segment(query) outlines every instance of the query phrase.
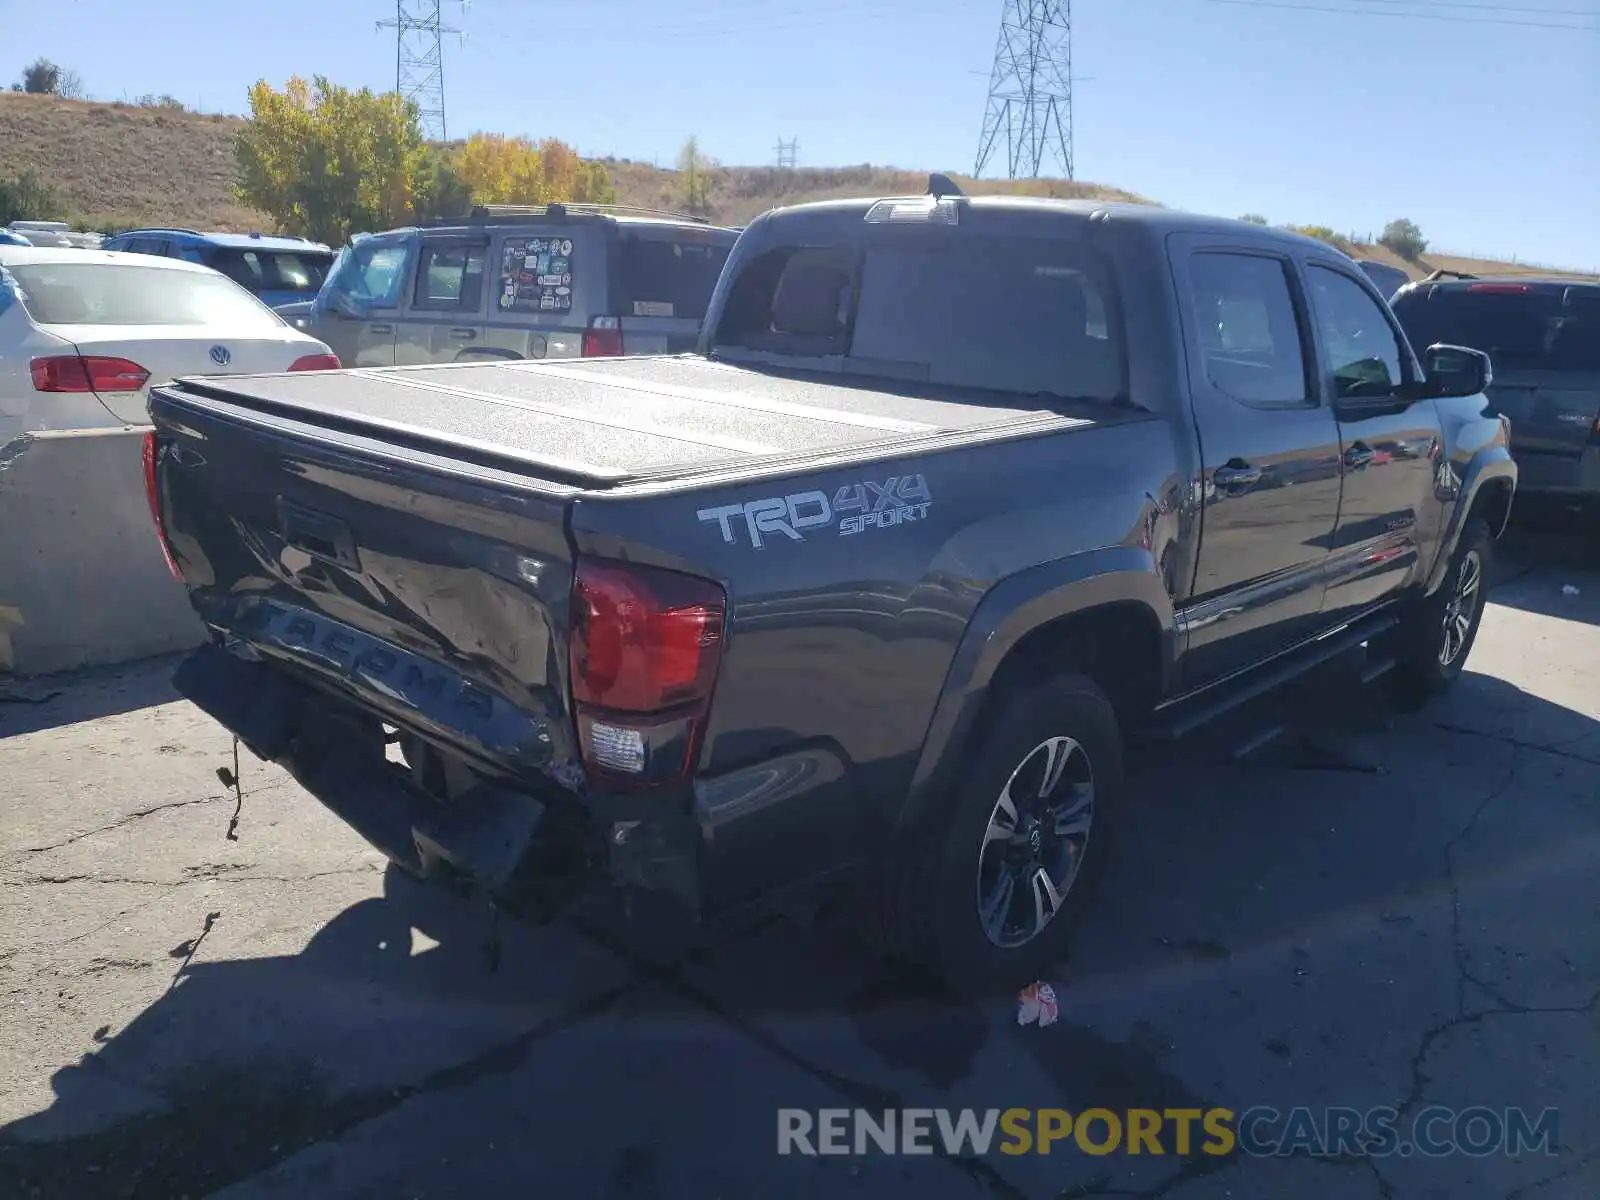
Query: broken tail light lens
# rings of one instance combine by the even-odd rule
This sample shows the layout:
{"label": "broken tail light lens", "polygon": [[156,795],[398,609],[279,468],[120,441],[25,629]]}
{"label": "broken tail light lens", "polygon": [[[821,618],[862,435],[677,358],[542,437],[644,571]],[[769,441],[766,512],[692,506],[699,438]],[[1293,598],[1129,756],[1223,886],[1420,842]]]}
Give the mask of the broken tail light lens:
{"label": "broken tail light lens", "polygon": [[723,589],[714,582],[676,572],[611,561],[579,559],[573,587],[570,644],[570,666],[580,743],[586,769],[592,776],[639,784],[654,784],[682,777],[690,768],[699,746],[721,656],[726,599]]}

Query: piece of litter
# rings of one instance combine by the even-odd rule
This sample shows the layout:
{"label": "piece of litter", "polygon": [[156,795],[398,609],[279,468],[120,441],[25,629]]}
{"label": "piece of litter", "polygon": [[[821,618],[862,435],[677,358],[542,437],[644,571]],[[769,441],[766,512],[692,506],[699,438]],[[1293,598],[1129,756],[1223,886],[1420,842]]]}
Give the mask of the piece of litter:
{"label": "piece of litter", "polygon": [[1055,992],[1049,983],[1037,982],[1023,989],[1019,995],[1017,1021],[1019,1025],[1037,1024],[1043,1027],[1055,1023],[1059,1016],[1059,1007]]}
{"label": "piece of litter", "polygon": [[1580,594],[1580,590],[1576,585],[1567,584],[1563,585],[1562,592],[1564,596],[1575,596]]}

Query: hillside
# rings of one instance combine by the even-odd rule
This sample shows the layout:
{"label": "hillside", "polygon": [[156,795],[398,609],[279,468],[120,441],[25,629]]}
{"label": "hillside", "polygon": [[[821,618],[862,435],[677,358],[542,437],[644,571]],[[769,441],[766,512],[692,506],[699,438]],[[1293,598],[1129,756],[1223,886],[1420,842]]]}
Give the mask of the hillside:
{"label": "hillside", "polygon": [[[234,166],[232,142],[242,122],[236,117],[0,92],[0,180],[31,168],[62,193],[75,220],[86,229],[161,224],[226,231],[272,230],[272,218],[239,203],[232,193]],[[926,186],[926,172],[863,165],[837,168],[724,167],[715,169],[710,194],[711,215],[719,222],[740,225],[776,205],[850,196],[918,193]],[[671,208],[678,190],[677,172],[631,161],[607,160],[621,204]],[[963,188],[975,194],[999,192],[1149,202],[1133,193],[1107,186],[1057,180],[979,181],[953,176]],[[1381,247],[1356,246],[1356,254],[1381,260],[1419,277],[1438,267],[1477,274],[1529,274],[1528,268],[1505,262],[1430,255],[1418,263],[1407,263]]]}

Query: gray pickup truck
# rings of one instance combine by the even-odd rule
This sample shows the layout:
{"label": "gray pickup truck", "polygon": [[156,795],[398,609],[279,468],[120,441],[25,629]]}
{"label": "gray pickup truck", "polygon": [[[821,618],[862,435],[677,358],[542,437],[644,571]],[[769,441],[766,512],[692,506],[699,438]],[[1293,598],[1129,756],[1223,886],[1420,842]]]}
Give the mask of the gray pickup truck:
{"label": "gray pickup truck", "polygon": [[1345,257],[1298,235],[1151,208],[949,194],[936,184],[925,197],[815,203],[768,213],[744,230],[717,285],[697,355],[558,363],[454,365],[184,381],[155,392],[146,472],[162,545],[214,638],[178,669],[177,688],[406,869],[487,893],[504,909],[545,916],[600,882],[669,895],[703,917],[815,894],[849,895],[889,950],[933,969],[963,991],[1026,983],[1058,958],[1105,862],[1124,780],[1124,738],[1193,729],[1339,655],[1418,703],[1462,671],[1484,605],[1485,561],[1508,516],[1516,481],[1505,422],[1486,408],[1489,360],[1477,351],[1434,345],[1418,360],[1371,282]]}

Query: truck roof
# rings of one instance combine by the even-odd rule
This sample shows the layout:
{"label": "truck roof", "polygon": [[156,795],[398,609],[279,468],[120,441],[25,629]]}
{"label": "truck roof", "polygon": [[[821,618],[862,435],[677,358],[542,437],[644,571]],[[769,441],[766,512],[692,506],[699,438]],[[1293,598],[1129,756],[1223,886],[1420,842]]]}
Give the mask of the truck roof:
{"label": "truck roof", "polygon": [[904,450],[908,443],[959,441],[989,431],[1072,427],[1093,422],[1051,411],[1018,396],[1009,403],[965,403],[849,385],[820,378],[746,370],[692,356],[638,357],[601,360],[515,361],[183,380],[169,389],[180,398],[231,406],[309,427],[455,457],[569,486],[600,490],[636,481],[661,480],[778,463],[798,454],[811,467],[834,451],[856,458],[874,448]]}
{"label": "truck roof", "polygon": [[[957,197],[957,203],[987,217],[1001,217],[1008,212],[1044,220],[1054,215],[1079,221],[1098,219],[1138,225],[1156,235],[1188,232],[1218,234],[1248,232],[1252,240],[1274,240],[1286,243],[1330,249],[1327,244],[1301,234],[1274,227],[1131,202],[989,194]],[[872,208],[886,201],[926,201],[926,196],[887,196],[816,201],[776,208],[757,220],[782,221],[796,216],[833,214],[843,218],[864,219]]]}

